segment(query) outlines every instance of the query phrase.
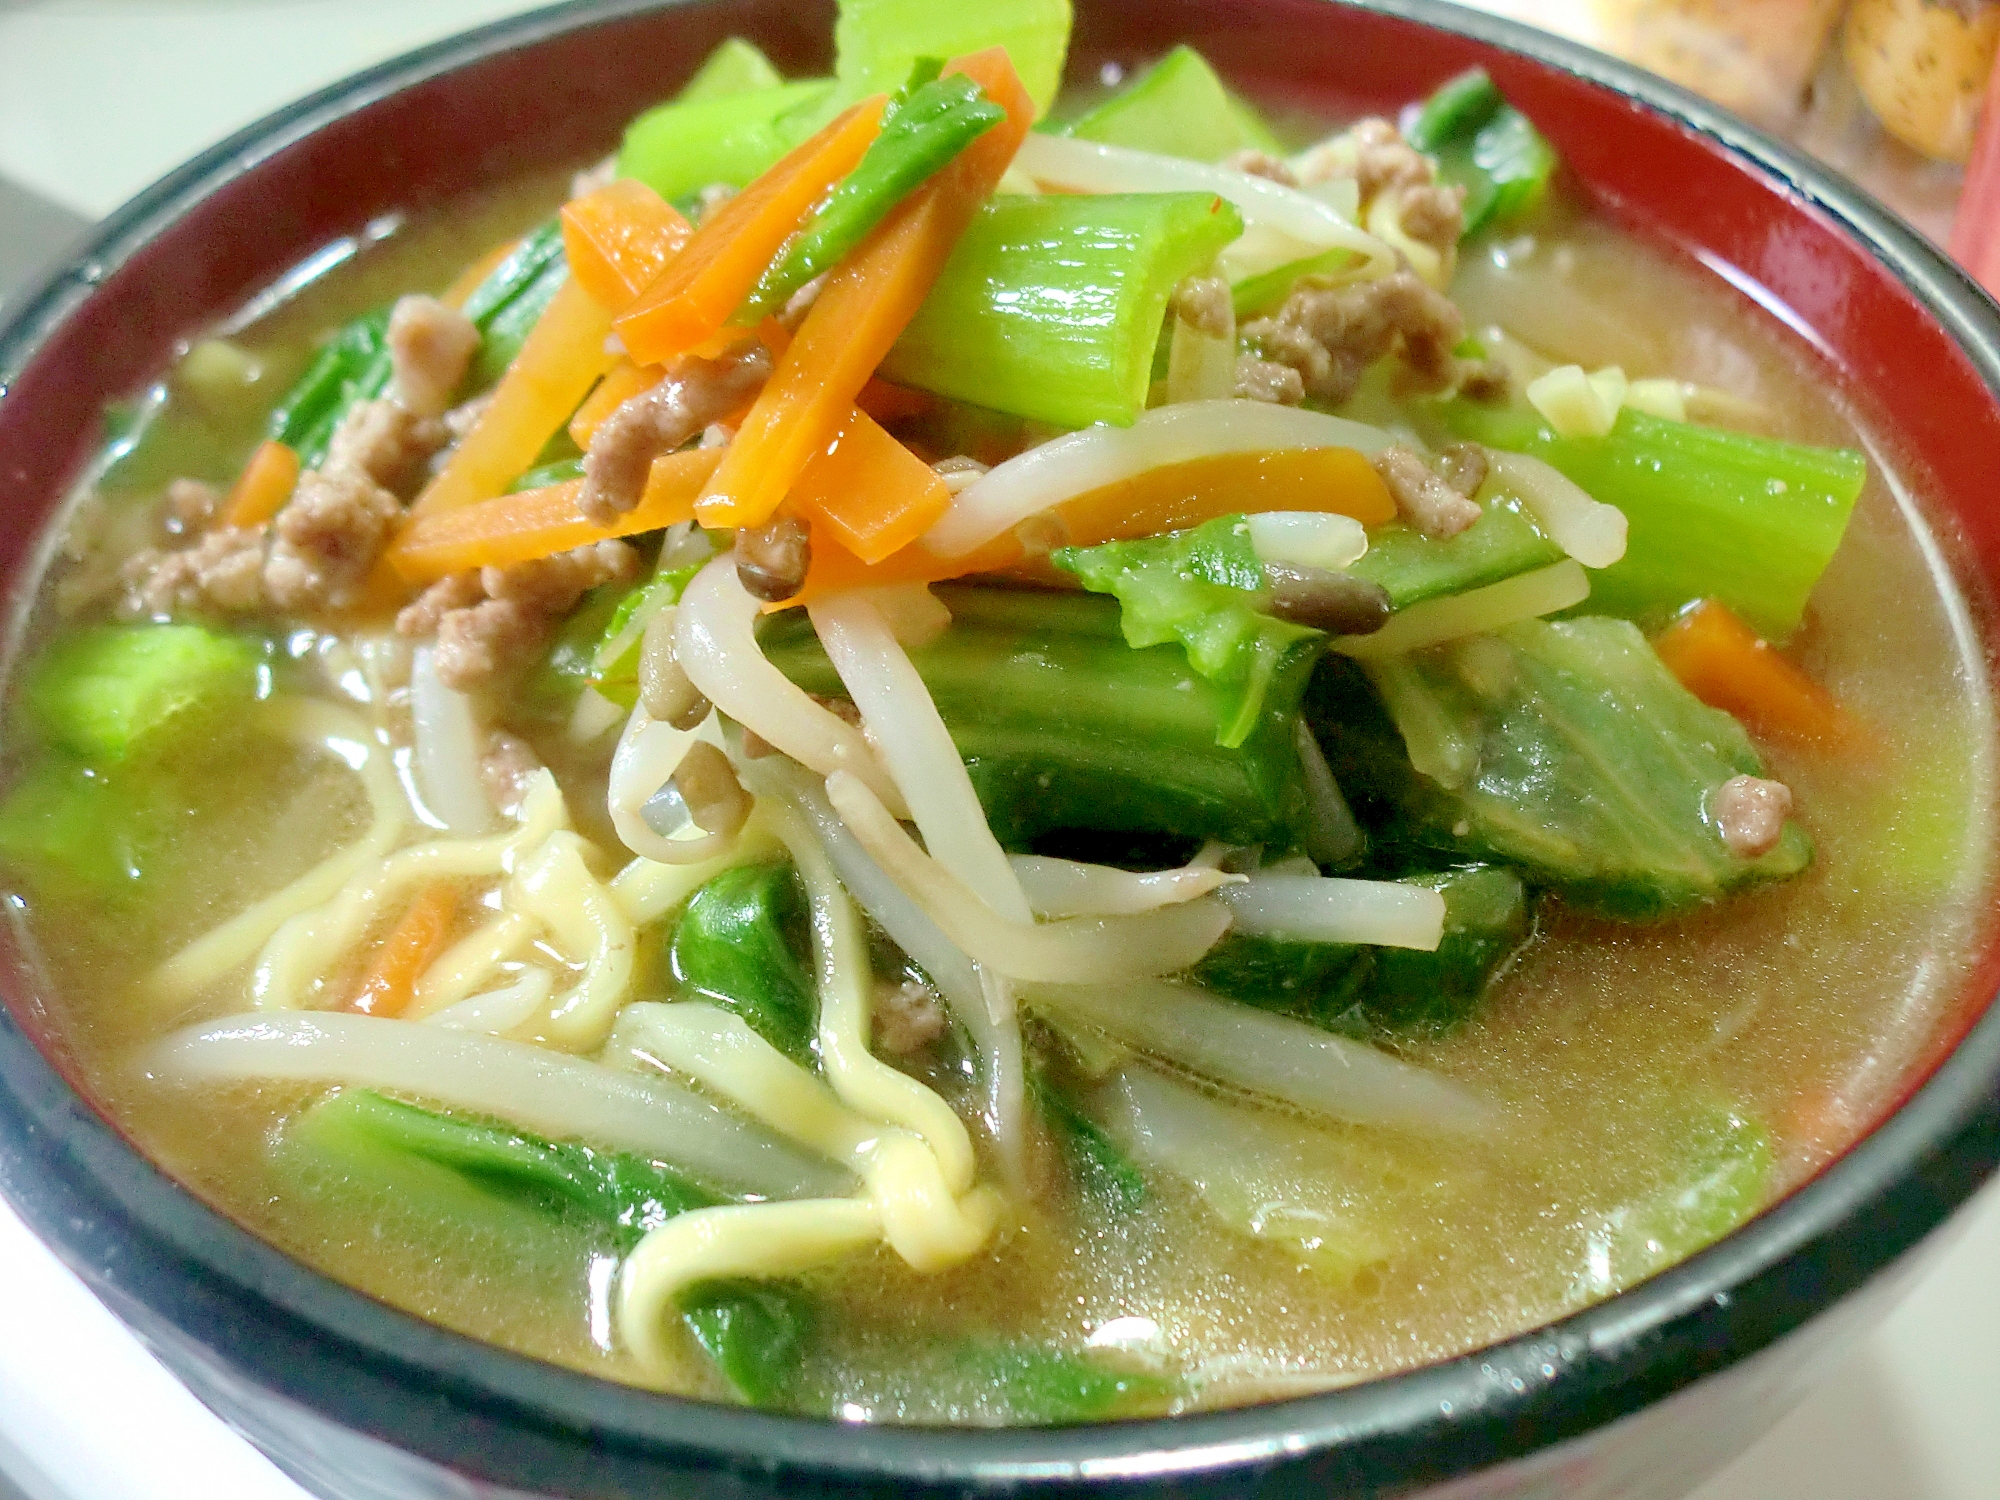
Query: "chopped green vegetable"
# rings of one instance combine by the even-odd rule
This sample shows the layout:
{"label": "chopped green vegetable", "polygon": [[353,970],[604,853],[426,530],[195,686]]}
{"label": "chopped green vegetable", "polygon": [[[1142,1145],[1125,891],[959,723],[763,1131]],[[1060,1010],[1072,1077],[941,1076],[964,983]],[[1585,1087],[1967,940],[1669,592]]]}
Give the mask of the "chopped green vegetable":
{"label": "chopped green vegetable", "polygon": [[557,720],[569,716],[583,690],[595,685],[597,674],[596,649],[624,597],[624,591],[613,584],[592,590],[563,622],[542,661],[527,676],[522,688],[523,701],[542,719]]}
{"label": "chopped green vegetable", "polygon": [[642,114],[627,129],[618,159],[618,174],[644,182],[669,201],[677,201],[716,183],[740,188],[762,173],[804,136],[792,118],[828,99],[832,85],[822,80],[808,80],[691,101],[677,100]]}
{"label": "chopped green vegetable", "polygon": [[677,603],[684,589],[706,563],[705,559],[658,574],[651,580],[632,589],[624,596],[606,624],[593,655],[592,686],[607,699],[627,709],[637,704],[638,666],[645,626],[660,610]]}
{"label": "chopped green vegetable", "polygon": [[855,168],[836,186],[812,219],[790,242],[783,255],[770,266],[735,318],[748,325],[782,308],[795,292],[844,257],[905,197],[959,154],[968,144],[1005,117],[1005,110],[987,98],[973,78],[960,74],[927,82],[892,102],[881,131]]}
{"label": "chopped green vegetable", "polygon": [[814,1308],[808,1297],[781,1285],[735,1280],[702,1283],[686,1291],[678,1301],[685,1323],[726,1381],[753,1406],[770,1407],[781,1405],[800,1350],[811,1334]]}
{"label": "chopped green vegetable", "polygon": [[344,324],[325,345],[309,367],[270,415],[269,436],[295,449],[305,467],[316,467],[325,455],[327,444],[342,415],[355,400],[372,398],[386,389],[391,373],[386,341],[388,312],[382,309]]}
{"label": "chopped green vegetable", "polygon": [[1101,421],[1127,426],[1145,407],[1168,298],[1182,277],[1205,268],[1242,229],[1241,215],[1224,200],[1206,193],[1002,196],[987,204],[962,237],[932,291],[882,366],[886,378],[1031,419],[1073,429]]}
{"label": "chopped green vegetable", "polygon": [[742,37],[729,37],[713,50],[676,98],[677,103],[690,104],[737,96],[779,86],[784,81],[776,68],[758,47]]}
{"label": "chopped green vegetable", "polygon": [[91,628],[64,635],[38,656],[26,672],[21,698],[29,722],[49,741],[94,766],[113,766],[142,755],[158,754],[179,739],[212,726],[222,714],[241,708],[261,695],[260,652],[254,643],[191,624]]}
{"label": "chopped green vegetable", "polygon": [[[294,448],[307,469],[322,463],[332,434],[354,402],[378,397],[387,389],[393,372],[386,339],[389,310],[379,308],[340,327],[270,414],[267,435]],[[466,390],[479,390],[496,382],[512,361],[541,312],[567,275],[559,220],[551,219],[536,227],[471,293],[461,310],[481,331],[482,339],[466,381]]]}
{"label": "chopped green vegetable", "polygon": [[1575,903],[1617,917],[1640,920],[1665,916],[1750,884],[1791,877],[1811,862],[1812,844],[1797,823],[1788,823],[1776,848],[1759,858],[1743,859],[1729,849],[1709,816],[1710,800],[1723,783],[1740,774],[1761,775],[1762,765],[1737,721],[1699,702],[1674,679],[1636,628],[1623,621],[1585,617],[1556,623],[1536,620],[1369,668],[1374,694],[1348,665],[1328,660],[1315,681],[1309,715],[1338,781],[1368,822],[1377,851],[1403,849],[1414,858],[1491,859],[1513,865],[1532,881],[1553,885]]}
{"label": "chopped green vegetable", "polygon": [[1453,401],[1440,408],[1445,424],[1458,436],[1543,458],[1600,501],[1624,512],[1630,527],[1624,559],[1592,576],[1591,609],[1646,620],[1661,619],[1696,597],[1718,597],[1768,639],[1783,640],[1797,627],[1810,594],[1835,552],[1867,476],[1867,459],[1858,451],[1807,446],[1621,411],[1610,435],[1560,439],[1532,410]]}
{"label": "chopped green vegetable", "polygon": [[1440,180],[1466,188],[1463,235],[1470,236],[1489,225],[1503,225],[1532,207],[1541,198],[1559,163],[1555,151],[1527,118],[1507,103],[1484,70],[1475,68],[1447,82],[1428,100],[1407,135],[1412,145],[1438,158]]}
{"label": "chopped green vegetable", "polygon": [[551,267],[565,261],[561,221],[553,217],[532,228],[513,249],[469,294],[460,311],[482,330],[509,304],[527,294]]}
{"label": "chopped green vegetable", "polygon": [[189,821],[185,800],[173,795],[173,784],[149,773],[115,777],[53,756],[37,765],[0,800],[0,863],[32,893],[115,905],[138,893],[142,881],[152,885],[161,863],[174,848],[179,825]]}
{"label": "chopped green vegetable", "polygon": [[[415,1161],[444,1170],[479,1196],[539,1216],[577,1220],[608,1234],[620,1252],[630,1251],[648,1232],[680,1214],[725,1201],[643,1156],[545,1140],[509,1126],[448,1116],[363,1090],[348,1089],[312,1107],[286,1127],[286,1141],[338,1163],[347,1174],[411,1183],[405,1164]],[[802,1295],[781,1284],[704,1283],[684,1293],[680,1305],[690,1330],[723,1375],[745,1399],[760,1405],[775,1404],[809,1327],[810,1309]]]}
{"label": "chopped green vegetable", "polygon": [[1276,154],[1282,150],[1274,134],[1254,109],[1230,93],[1207,60],[1192,47],[1181,44],[1136,79],[1065,127],[1061,133],[1083,139],[1211,163],[1247,148]]}
{"label": "chopped green vegetable", "polygon": [[971,6],[940,5],[934,0],[840,0],[834,35],[840,96],[848,101],[901,88],[917,61],[927,58],[949,59],[1002,45],[1040,115],[1046,112],[1060,85],[1071,20],[1070,0],[990,0]]}
{"label": "chopped green vegetable", "polygon": [[1297,282],[1304,276],[1331,276],[1351,268],[1360,258],[1358,252],[1344,248],[1335,248],[1282,265],[1232,284],[1231,289],[1233,313],[1239,323],[1271,312],[1284,302]]}
{"label": "chopped green vegetable", "polygon": [[290,1127],[323,1149],[338,1148],[338,1154],[364,1160],[372,1152],[404,1153],[446,1167],[488,1194],[551,1215],[575,1214],[610,1231],[620,1250],[629,1250],[650,1230],[687,1211],[725,1201],[657,1163],[628,1153],[608,1152],[578,1144],[550,1142],[505,1125],[466,1120],[390,1099],[370,1091],[349,1089],[311,1108]]}
{"label": "chopped green vegetable", "polygon": [[1062,548],[1051,554],[1051,563],[1075,575],[1089,590],[1116,595],[1121,605],[1121,625],[1126,641],[1136,649],[1179,640],[1195,670],[1220,689],[1222,717],[1217,727],[1217,743],[1227,748],[1239,747],[1263,717],[1265,692],[1303,660],[1310,663],[1326,638],[1323,632],[1277,619],[1256,608],[1265,587],[1262,565],[1253,549],[1244,516],[1220,517],[1185,532],[1083,548]]}
{"label": "chopped green vegetable", "polygon": [[1178,1383],[1164,1375],[1123,1368],[1090,1351],[1070,1352],[1024,1342],[970,1344],[956,1351],[953,1374],[974,1382],[1004,1406],[1012,1423],[1058,1425],[1143,1415],[1160,1411],[1174,1394]]}
{"label": "chopped green vegetable", "polygon": [[817,1003],[812,984],[794,951],[790,935],[801,922],[802,898],[796,873],[788,861],[737,866],[710,879],[691,896],[672,940],[668,957],[672,973],[684,989],[705,996],[739,1016],[770,1043],[799,1061],[810,1060],[817,1023]]}
{"label": "chopped green vegetable", "polygon": [[1495,495],[1484,502],[1484,515],[1470,527],[1451,538],[1435,539],[1399,522],[1371,529],[1368,552],[1348,570],[1357,576],[1379,584],[1388,592],[1393,608],[1399,610],[1435,597],[1463,592],[1559,562],[1566,554],[1538,528],[1513,495]]}
{"label": "chopped green vegetable", "polygon": [[1616,1209],[1587,1231],[1581,1291],[1592,1297],[1605,1296],[1639,1282],[1713,1243],[1755,1213],[1768,1197],[1776,1158],[1769,1135],[1757,1122],[1732,1109],[1709,1106],[1689,1121],[1683,1151],[1667,1172],[1666,1182]]}
{"label": "chopped green vegetable", "polygon": [[1362,1036],[1380,1031],[1426,1034],[1446,1031],[1471,1015],[1494,975],[1519,949],[1530,933],[1530,910],[1525,885],[1514,871],[1494,866],[1473,867],[1404,877],[1404,883],[1440,891],[1446,906],[1443,938],[1434,952],[1294,941],[1279,937],[1229,935],[1193,970],[1193,977],[1210,990],[1269,1009],[1278,1009],[1334,1030]]}
{"label": "chopped green vegetable", "polygon": [[583,460],[579,457],[570,457],[539,465],[521,474],[508,488],[508,494],[543,488],[583,478]]}
{"label": "chopped green vegetable", "polygon": [[1410,1180],[1399,1193],[1386,1195],[1377,1187],[1391,1162],[1380,1145],[1352,1134],[1317,1128],[1290,1116],[1219,1099],[1192,1084],[1140,1067],[1124,1068],[1093,1098],[1092,1109],[1113,1139],[1154,1171],[1183,1180],[1223,1225],[1238,1235],[1279,1247],[1293,1266],[1304,1265],[1341,1283],[1386,1260],[1412,1220],[1421,1224],[1424,1187]]}
{"label": "chopped green vegetable", "polygon": [[[1116,602],[1087,595],[1062,596],[955,587],[937,591],[955,616],[951,627],[910,654],[958,747],[995,834],[1010,849],[1028,848],[1042,835],[1075,830],[1153,834],[1166,828],[1185,838],[1290,846],[1297,843],[1306,804],[1294,730],[1311,659],[1290,657],[1263,694],[1263,717],[1237,750],[1215,744],[1222,695],[1190,669],[1178,645],[1133,650],[1120,635]],[[761,641],[769,658],[808,691],[839,695],[845,691],[801,612],[772,619]]]}
{"label": "chopped green vegetable", "polygon": [[1029,1088],[1071,1173],[1085,1197],[1094,1205],[1123,1213],[1138,1209],[1146,1199],[1146,1182],[1134,1163],[1038,1069],[1029,1071]]}
{"label": "chopped green vegetable", "polygon": [[567,258],[559,254],[544,264],[532,281],[524,285],[483,320],[474,319],[481,332],[481,342],[470,365],[462,390],[473,394],[497,384],[521,350],[547,306],[568,279]]}

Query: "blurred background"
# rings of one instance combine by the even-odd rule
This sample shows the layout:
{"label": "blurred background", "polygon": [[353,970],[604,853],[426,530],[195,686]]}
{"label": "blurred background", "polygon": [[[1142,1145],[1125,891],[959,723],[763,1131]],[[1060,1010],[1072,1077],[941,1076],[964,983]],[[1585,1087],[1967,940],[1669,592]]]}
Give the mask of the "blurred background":
{"label": "blurred background", "polygon": [[[466,28],[534,7],[530,0],[0,0],[0,313],[91,224],[176,165],[267,112],[368,65]],[[2000,289],[2000,104],[1987,142],[1980,121],[2000,36],[2000,0],[1471,0],[1482,8],[1560,33],[1649,67],[1799,144],[1866,187]],[[2000,1478],[2000,1194],[1989,1188],[1932,1247],[1910,1300],[1858,1351],[1829,1371],[1799,1410],[1692,1500],[1996,1500]],[[302,1500],[302,1493],[192,1399],[0,1205],[0,1500]]]}

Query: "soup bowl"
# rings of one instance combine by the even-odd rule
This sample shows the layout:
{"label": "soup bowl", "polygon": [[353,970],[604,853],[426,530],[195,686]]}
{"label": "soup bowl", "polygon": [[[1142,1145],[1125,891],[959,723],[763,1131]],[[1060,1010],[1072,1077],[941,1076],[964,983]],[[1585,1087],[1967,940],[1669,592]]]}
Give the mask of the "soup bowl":
{"label": "soup bowl", "polygon": [[[65,1262],[205,1401],[316,1494],[340,1497],[1071,1493],[1659,1497],[1684,1493],[1778,1416],[1829,1351],[1879,1317],[1922,1262],[1921,1243],[2000,1163],[2000,936],[1988,913],[1969,973],[1879,1120],[1817,1177],[1710,1249],[1602,1304],[1469,1355],[1341,1390],[1234,1410],[1056,1429],[968,1430],[853,1426],[704,1404],[622,1387],[482,1344],[374,1302],[266,1246],[159,1172],[110,1124],[48,1020],[45,981],[18,920],[0,938],[0,1190]],[[1977,616],[2000,583],[2000,508],[1988,503],[1992,454],[2000,449],[2000,309],[1920,236],[1833,175],[1675,87],[1562,41],[1429,0],[1091,0],[1079,6],[1072,75],[1193,42],[1245,89],[1328,115],[1391,110],[1465,67],[1482,64],[1562,151],[1578,193],[1615,222],[1679,255],[1788,327],[1936,503],[1927,519]],[[186,166],[117,214],[0,332],[0,559],[17,639],[52,519],[99,438],[99,412],[165,369],[178,346],[331,243],[522,173],[590,160],[728,34],[749,35],[789,71],[825,66],[831,10],[796,0],[621,0],[544,10],[407,56],[283,110]]]}

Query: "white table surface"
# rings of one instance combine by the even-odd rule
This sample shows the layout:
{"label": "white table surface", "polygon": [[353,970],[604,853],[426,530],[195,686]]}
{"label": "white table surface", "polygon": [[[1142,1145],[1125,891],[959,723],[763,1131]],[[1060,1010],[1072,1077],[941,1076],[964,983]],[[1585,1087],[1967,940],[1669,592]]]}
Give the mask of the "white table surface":
{"label": "white table surface", "polygon": [[[90,218],[104,215],[172,166],[267,111],[358,68],[477,23],[532,7],[510,0],[0,0],[0,173]],[[1959,1239],[1879,1331],[1825,1374],[1815,1394],[1740,1460],[1699,1489],[1692,1500],[1996,1500],[2000,1495],[2000,1191],[1990,1190],[1969,1209]],[[181,1388],[4,1207],[0,1207],[0,1500],[12,1485],[32,1500],[301,1500],[301,1492]],[[1529,14],[1540,0],[1482,0],[1489,8]]]}

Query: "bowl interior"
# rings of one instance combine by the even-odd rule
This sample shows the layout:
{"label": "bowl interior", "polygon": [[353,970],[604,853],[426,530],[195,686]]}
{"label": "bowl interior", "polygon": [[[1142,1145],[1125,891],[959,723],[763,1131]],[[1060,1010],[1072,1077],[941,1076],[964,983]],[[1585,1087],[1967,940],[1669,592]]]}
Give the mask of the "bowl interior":
{"label": "bowl interior", "polygon": [[[1421,0],[1362,7],[1319,0],[1151,0],[1080,5],[1071,77],[1092,78],[1104,62],[1139,63],[1181,40],[1195,44],[1247,92],[1333,115],[1392,111],[1463,68],[1480,64],[1556,144],[1580,193],[1618,221],[1694,260],[1794,331],[1875,432],[1896,434],[1901,461],[1939,505],[1930,516],[1977,605],[2000,583],[2000,510],[1984,500],[2000,438],[2000,327],[1991,304],[1913,236],[1841,186],[1664,83],[1636,83],[1616,64]],[[431,206],[536,169],[584,163],[608,149],[631,114],[668,94],[723,36],[749,34],[790,72],[825,66],[832,8],[786,0],[558,9],[427,51],[283,112],[167,180],[108,224],[96,248],[28,305],[0,349],[0,577],[18,606],[41,555],[43,528],[101,437],[100,411],[158,375],[180,346],[322,246],[392,213]],[[575,1422],[653,1431],[664,1402],[537,1367],[398,1320],[403,1359],[448,1359],[465,1381]],[[1975,970],[1906,1082],[1913,1093],[1979,1019],[2000,984],[2000,949],[1989,929]],[[35,968],[11,929],[0,954],[8,1010],[62,1073],[76,1077],[41,1012]],[[714,1412],[703,1418],[718,1442],[783,1426],[753,1414]],[[902,1439],[893,1434],[847,1434],[845,1462],[870,1465]],[[314,1301],[308,1315],[363,1343],[396,1341]],[[1185,1425],[1188,1443],[1254,1416],[1225,1414]],[[1096,1451],[1075,1437],[1050,1435],[1042,1451]],[[1426,24],[1450,15],[1462,33]],[[306,1295],[266,1289],[281,1304]]]}

